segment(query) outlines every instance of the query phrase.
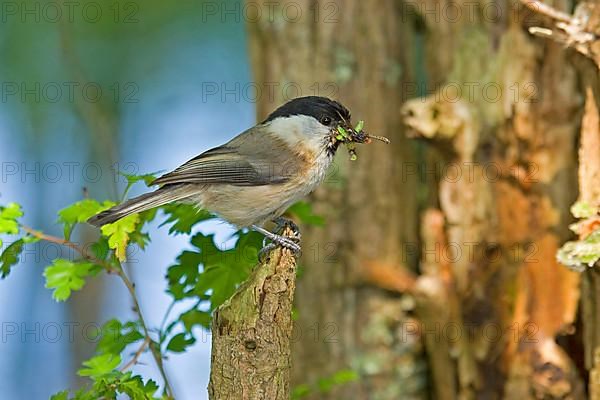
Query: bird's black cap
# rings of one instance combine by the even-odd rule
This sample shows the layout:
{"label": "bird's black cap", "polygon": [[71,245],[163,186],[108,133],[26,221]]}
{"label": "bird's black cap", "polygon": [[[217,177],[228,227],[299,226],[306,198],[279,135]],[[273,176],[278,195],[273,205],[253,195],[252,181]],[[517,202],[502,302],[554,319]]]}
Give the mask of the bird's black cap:
{"label": "bird's black cap", "polygon": [[315,96],[308,96],[293,99],[283,105],[273,112],[268,117],[263,123],[266,123],[274,119],[281,117],[287,117],[297,115],[306,115],[311,116],[320,121],[325,116],[329,117],[332,121],[349,122],[351,118],[349,110],[340,103],[325,97]]}

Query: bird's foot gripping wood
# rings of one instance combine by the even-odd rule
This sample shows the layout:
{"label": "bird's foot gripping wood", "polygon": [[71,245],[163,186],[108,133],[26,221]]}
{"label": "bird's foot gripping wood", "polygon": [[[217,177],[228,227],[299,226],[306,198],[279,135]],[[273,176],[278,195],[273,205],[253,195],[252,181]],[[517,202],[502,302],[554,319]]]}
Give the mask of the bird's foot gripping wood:
{"label": "bird's foot gripping wood", "polygon": [[293,221],[289,219],[282,217],[277,217],[272,221],[277,225],[274,232],[279,235],[283,236],[284,231],[288,228],[290,229],[293,235],[293,240],[297,239],[298,243],[301,239],[301,235],[300,230],[297,224]]}
{"label": "bird's foot gripping wood", "polygon": [[[291,232],[292,236],[285,236],[281,234],[270,232],[263,228],[258,226],[253,226],[252,228],[265,236],[265,240],[263,243],[263,247],[259,253],[259,260],[264,260],[271,250],[279,246],[280,246],[289,250],[295,255],[299,255],[301,251],[301,248],[299,244],[300,240],[299,231],[297,234],[292,227],[287,226],[282,229],[282,233],[284,233],[288,227],[290,228],[287,232]],[[272,243],[265,243],[268,239]]]}

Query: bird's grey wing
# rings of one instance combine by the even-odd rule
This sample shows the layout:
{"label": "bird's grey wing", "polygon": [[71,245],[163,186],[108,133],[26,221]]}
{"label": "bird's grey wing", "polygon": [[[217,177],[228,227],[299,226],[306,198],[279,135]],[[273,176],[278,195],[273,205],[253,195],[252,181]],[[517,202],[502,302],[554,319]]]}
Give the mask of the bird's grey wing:
{"label": "bird's grey wing", "polygon": [[173,171],[162,176],[153,181],[152,185],[162,185],[187,183],[194,184],[227,184],[239,186],[259,186],[286,182],[289,178],[288,174],[284,174],[275,161],[269,160],[264,148],[254,154],[240,153],[237,146],[229,146],[230,143],[207,151],[185,163]]}

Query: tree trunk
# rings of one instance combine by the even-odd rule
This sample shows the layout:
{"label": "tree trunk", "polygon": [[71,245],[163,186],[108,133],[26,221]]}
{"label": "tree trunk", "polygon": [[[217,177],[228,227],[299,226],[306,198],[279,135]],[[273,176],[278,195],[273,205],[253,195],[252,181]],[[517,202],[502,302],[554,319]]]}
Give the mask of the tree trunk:
{"label": "tree trunk", "polygon": [[[427,31],[426,46],[431,49],[426,65],[430,82],[428,98],[410,100],[403,110],[412,135],[425,139],[439,151],[439,209],[430,211],[423,224],[424,241],[423,272],[415,284],[419,315],[425,327],[443,326],[439,340],[426,340],[437,398],[457,399],[494,398],[582,398],[583,390],[573,359],[556,343],[559,337],[573,331],[579,296],[578,276],[557,263],[555,255],[559,245],[567,237],[568,209],[574,198],[575,144],[581,100],[574,69],[560,46],[533,38],[526,30],[534,14],[516,2],[497,2],[497,18],[489,18],[489,3],[482,1],[472,5],[477,11],[450,22],[447,11],[457,5],[443,0],[437,7],[425,0],[415,5],[416,10],[436,10],[422,14]],[[448,374],[456,378],[456,392],[446,391]]]}
{"label": "tree trunk", "polygon": [[[402,399],[424,398],[427,372],[423,360],[421,343],[417,332],[405,333],[402,325],[411,321],[406,310],[407,304],[396,294],[371,283],[371,278],[394,277],[408,266],[415,268],[418,255],[418,199],[426,196],[425,185],[419,190],[416,173],[418,146],[404,137],[400,111],[403,101],[403,87],[406,82],[414,82],[412,51],[417,40],[413,21],[402,21],[402,4],[394,1],[355,0],[333,1],[294,1],[276,2],[273,21],[263,18],[249,24],[251,57],[256,84],[261,88],[275,87],[275,96],[261,96],[257,105],[259,120],[278,105],[294,96],[318,94],[339,99],[352,111],[354,121],[365,120],[367,132],[390,137],[392,144],[387,146],[377,143],[360,147],[358,161],[350,163],[346,154],[338,154],[335,166],[325,182],[312,197],[313,210],[327,219],[324,227],[303,227],[302,277],[299,281],[293,352],[292,383],[313,386],[341,370],[352,369],[360,375],[358,381],[313,394],[314,399]],[[300,9],[302,16],[296,19],[279,17],[293,8]],[[267,11],[269,1],[259,1]],[[402,278],[397,283],[403,285]]]}
{"label": "tree trunk", "polygon": [[296,270],[296,261],[289,251],[280,249],[271,252],[268,259],[256,266],[248,280],[235,292],[233,296],[215,311],[212,326],[212,343],[211,370],[209,386],[209,399],[214,400],[290,400],[291,343],[292,333],[292,305],[295,288]]}
{"label": "tree trunk", "polygon": [[[527,30],[543,21],[534,12],[514,1],[476,2],[419,0],[412,2],[347,1],[342,3],[303,2],[303,19],[267,21],[263,19],[250,24],[251,51],[257,85],[293,83],[307,94],[311,88],[338,87],[336,96],[352,110],[355,118],[366,120],[366,130],[391,137],[392,146],[363,148],[355,165],[341,159],[332,183],[314,194],[315,211],[327,218],[326,227],[305,230],[303,264],[307,270],[299,283],[293,373],[295,383],[312,383],[348,366],[360,372],[359,382],[313,398],[388,399],[423,397],[428,389],[436,399],[553,398],[583,398],[583,385],[575,364],[580,356],[575,348],[568,353],[558,344],[573,331],[579,298],[579,275],[556,263],[556,250],[568,236],[569,208],[575,198],[575,146],[583,103],[577,72],[563,46],[530,35]],[[258,100],[259,119],[286,98],[281,95]],[[426,346],[431,387],[423,390],[426,372],[420,362],[420,342]],[[337,21],[324,21],[326,5],[336,4]],[[594,59],[595,47],[578,44],[576,50]],[[428,147],[405,140],[402,123],[408,125],[410,134]],[[554,6],[570,10],[570,1],[555,1]],[[421,93],[429,96],[404,101]],[[419,263],[420,274],[411,273]]]}
{"label": "tree trunk", "polygon": [[[591,50],[587,60],[581,56],[578,64],[585,92],[585,107],[581,127],[579,155],[579,183],[580,191],[578,200],[594,206],[600,207],[600,39],[600,8],[596,2],[590,1],[584,1],[579,4],[576,13],[585,14],[587,23],[585,31],[594,33],[596,40],[589,46]],[[597,264],[595,268],[588,268],[584,273],[582,279],[582,318],[585,368],[589,373],[589,398],[593,400],[600,400],[600,274]]]}

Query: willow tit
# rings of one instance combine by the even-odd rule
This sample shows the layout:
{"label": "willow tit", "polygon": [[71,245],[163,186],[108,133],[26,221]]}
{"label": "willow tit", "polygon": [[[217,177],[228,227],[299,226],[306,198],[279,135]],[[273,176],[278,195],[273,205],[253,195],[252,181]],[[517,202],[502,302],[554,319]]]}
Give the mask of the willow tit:
{"label": "willow tit", "polygon": [[171,172],[156,179],[152,184],[160,186],[156,191],[139,196],[89,218],[89,223],[98,227],[118,220],[133,213],[137,213],[173,202],[186,202],[194,204],[241,228],[251,228],[261,233],[272,242],[296,252],[300,251],[299,236],[295,240],[267,230],[262,227],[266,222],[278,220],[288,207],[313,191],[323,180],[337,150],[341,143],[367,143],[372,137],[358,129],[352,129],[350,112],[341,103],[322,97],[311,96],[293,99],[277,109],[261,123],[247,130],[223,145],[209,150],[190,160]]}

